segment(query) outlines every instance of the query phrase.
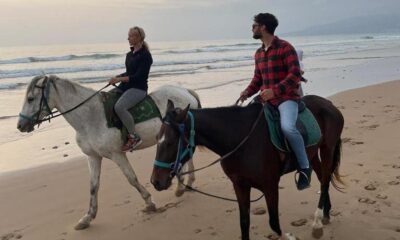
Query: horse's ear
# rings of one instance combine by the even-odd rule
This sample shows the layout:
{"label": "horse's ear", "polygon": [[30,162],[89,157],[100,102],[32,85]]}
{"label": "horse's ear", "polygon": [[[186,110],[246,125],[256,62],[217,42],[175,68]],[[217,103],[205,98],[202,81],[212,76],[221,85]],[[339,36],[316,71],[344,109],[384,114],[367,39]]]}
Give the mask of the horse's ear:
{"label": "horse's ear", "polygon": [[186,119],[187,114],[190,108],[190,104],[188,104],[186,108],[181,111],[179,115],[182,120],[185,119]]}
{"label": "horse's ear", "polygon": [[167,112],[169,112],[175,109],[174,103],[169,99],[168,98],[167,107]]}

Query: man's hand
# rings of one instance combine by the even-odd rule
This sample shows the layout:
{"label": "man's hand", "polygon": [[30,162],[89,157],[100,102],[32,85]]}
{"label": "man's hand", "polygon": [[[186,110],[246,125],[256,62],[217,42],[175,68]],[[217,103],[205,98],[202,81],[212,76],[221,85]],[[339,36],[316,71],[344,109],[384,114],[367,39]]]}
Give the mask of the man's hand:
{"label": "man's hand", "polygon": [[241,102],[244,102],[248,97],[248,91],[246,90],[242,91],[240,94],[240,98],[239,98]]}
{"label": "man's hand", "polygon": [[116,77],[112,77],[109,81],[109,85],[110,83],[112,85],[117,83],[121,81]]}
{"label": "man's hand", "polygon": [[267,89],[263,90],[260,94],[260,96],[264,102],[265,102],[273,98],[274,98],[275,95],[274,94],[272,90],[273,89]]}

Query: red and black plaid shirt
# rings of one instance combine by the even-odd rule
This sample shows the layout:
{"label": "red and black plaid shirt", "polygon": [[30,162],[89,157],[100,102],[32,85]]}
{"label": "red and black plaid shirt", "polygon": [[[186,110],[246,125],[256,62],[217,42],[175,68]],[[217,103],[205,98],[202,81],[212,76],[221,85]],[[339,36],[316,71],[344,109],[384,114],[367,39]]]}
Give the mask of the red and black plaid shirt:
{"label": "red and black plaid shirt", "polygon": [[266,50],[264,49],[264,45],[257,50],[255,54],[255,71],[253,79],[246,89],[249,97],[261,90],[268,89],[272,89],[274,93],[275,97],[269,100],[271,104],[276,106],[287,100],[296,100],[300,98],[298,92],[301,76],[299,62],[297,54],[293,46],[286,41],[282,40],[275,36],[270,47]]}

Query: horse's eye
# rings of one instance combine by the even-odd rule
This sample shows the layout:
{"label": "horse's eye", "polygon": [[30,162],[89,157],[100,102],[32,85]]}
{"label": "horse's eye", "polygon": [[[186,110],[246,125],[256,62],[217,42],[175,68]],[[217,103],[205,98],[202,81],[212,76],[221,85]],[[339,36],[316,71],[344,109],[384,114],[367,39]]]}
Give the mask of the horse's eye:
{"label": "horse's eye", "polygon": [[29,103],[33,102],[34,98],[32,97],[28,97],[27,102],[28,100],[28,104]]}

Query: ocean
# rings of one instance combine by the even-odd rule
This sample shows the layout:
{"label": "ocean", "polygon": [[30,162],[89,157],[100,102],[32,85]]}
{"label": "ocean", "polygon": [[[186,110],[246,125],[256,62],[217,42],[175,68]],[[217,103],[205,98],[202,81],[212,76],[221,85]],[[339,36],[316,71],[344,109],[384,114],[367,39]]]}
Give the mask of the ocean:
{"label": "ocean", "polygon": [[[43,74],[53,74],[82,83],[102,82],[111,77],[124,71],[124,60],[128,47],[127,43],[116,43],[114,44],[100,44],[18,47],[0,48],[0,89],[5,90],[23,87],[35,76]],[[206,72],[216,72],[226,69],[234,70],[238,68],[253,66],[253,54],[260,45],[259,41],[251,39],[246,40],[241,39],[237,40],[200,41],[182,42],[149,42],[154,61],[151,71],[150,80],[155,79],[159,80],[168,76],[185,75],[193,75]],[[339,54],[373,50],[387,47],[400,46],[400,35],[345,35],[341,36],[286,37],[296,48],[303,50],[305,59],[323,56],[333,56]],[[305,67],[312,69],[312,65]]]}

